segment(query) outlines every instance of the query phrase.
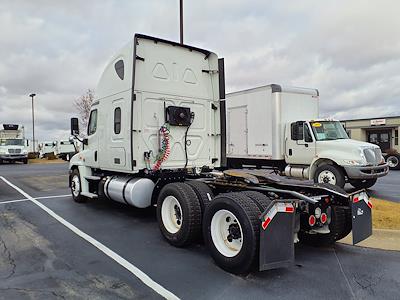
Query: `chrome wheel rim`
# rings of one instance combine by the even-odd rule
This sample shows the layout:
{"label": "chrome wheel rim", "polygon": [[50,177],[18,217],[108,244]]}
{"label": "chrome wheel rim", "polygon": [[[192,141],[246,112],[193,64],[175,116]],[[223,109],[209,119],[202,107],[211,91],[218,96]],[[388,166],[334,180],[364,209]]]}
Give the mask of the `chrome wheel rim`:
{"label": "chrome wheel rim", "polygon": [[328,183],[334,185],[335,185],[337,181],[334,173],[328,170],[323,170],[318,176],[318,183]]}

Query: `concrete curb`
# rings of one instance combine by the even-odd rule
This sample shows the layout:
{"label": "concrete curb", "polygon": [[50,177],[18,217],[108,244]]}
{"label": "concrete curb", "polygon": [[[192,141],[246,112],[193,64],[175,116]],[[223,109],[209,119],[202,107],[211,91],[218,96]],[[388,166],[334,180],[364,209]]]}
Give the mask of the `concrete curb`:
{"label": "concrete curb", "polygon": [[[400,230],[380,229],[373,229],[373,233],[370,237],[363,241],[357,244],[357,246],[372,248],[386,250],[391,250],[400,251]],[[349,235],[342,239],[337,242],[352,245],[352,234],[350,233]]]}

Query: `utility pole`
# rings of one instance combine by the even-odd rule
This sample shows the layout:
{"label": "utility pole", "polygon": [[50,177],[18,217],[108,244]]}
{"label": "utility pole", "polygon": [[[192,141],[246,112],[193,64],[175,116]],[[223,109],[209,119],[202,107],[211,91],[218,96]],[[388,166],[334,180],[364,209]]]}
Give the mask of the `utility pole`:
{"label": "utility pole", "polygon": [[183,0],[180,0],[180,44],[183,44]]}
{"label": "utility pole", "polygon": [[34,118],[34,97],[37,95],[34,93],[32,93],[28,96],[31,97],[32,101],[32,122],[33,138],[33,150],[34,154],[36,152],[35,147],[35,129],[34,125],[35,127]]}

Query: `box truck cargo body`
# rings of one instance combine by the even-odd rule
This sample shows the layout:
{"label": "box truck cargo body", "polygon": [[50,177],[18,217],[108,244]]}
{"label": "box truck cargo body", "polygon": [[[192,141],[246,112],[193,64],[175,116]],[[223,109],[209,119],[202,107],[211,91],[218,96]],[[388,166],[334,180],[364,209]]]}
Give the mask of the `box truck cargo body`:
{"label": "box truck cargo body", "polygon": [[376,145],[350,140],[339,121],[324,119],[319,119],[319,95],[318,90],[298,87],[285,87],[275,84],[227,94],[226,101],[227,135],[227,154],[228,166],[232,167],[253,166],[259,167],[270,166],[278,168],[281,173],[287,176],[314,180],[319,183],[330,183],[343,187],[347,180],[356,187],[370,187],[375,183],[377,178],[387,174],[388,168],[383,159],[380,150]]}
{"label": "box truck cargo body", "polygon": [[285,160],[285,124],[299,120],[310,120],[318,117],[318,91],[314,89],[304,89],[298,88],[278,93],[276,84],[233,93],[227,95],[226,105],[227,113],[227,156],[241,158],[256,159]]}

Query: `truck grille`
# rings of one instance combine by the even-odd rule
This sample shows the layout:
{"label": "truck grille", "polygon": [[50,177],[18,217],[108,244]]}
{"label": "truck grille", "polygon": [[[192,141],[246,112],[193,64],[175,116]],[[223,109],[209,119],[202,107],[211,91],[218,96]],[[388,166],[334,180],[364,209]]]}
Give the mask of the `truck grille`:
{"label": "truck grille", "polygon": [[364,154],[368,164],[374,165],[378,165],[381,161],[381,155],[382,157],[381,149],[379,148],[373,149],[375,148],[366,148],[368,149],[364,149]]}
{"label": "truck grille", "polygon": [[8,149],[8,153],[11,154],[20,154],[21,153],[21,149]]}

